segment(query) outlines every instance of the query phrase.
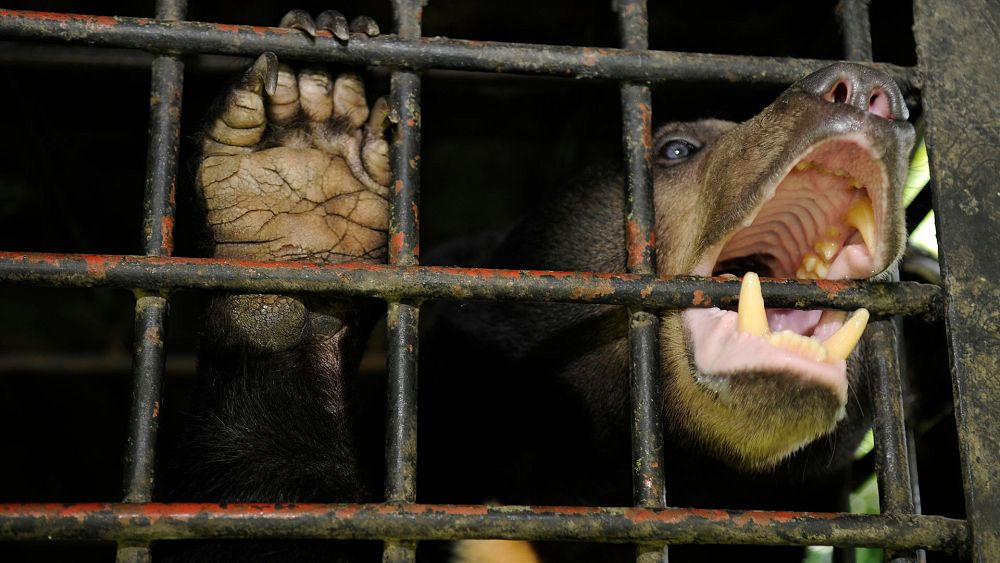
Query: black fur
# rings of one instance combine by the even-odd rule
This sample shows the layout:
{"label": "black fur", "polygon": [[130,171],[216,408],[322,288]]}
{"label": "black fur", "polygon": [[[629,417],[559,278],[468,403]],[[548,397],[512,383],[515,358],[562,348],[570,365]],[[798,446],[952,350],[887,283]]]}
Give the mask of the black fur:
{"label": "black fur", "polygon": [[[350,304],[324,304],[323,308],[334,314],[308,313],[297,345],[277,353],[254,352],[230,321],[225,296],[217,295],[207,299],[196,402],[179,465],[174,468],[176,483],[170,495],[172,500],[207,502],[255,502],[278,503],[313,502],[380,502],[382,459],[366,452],[371,446],[357,443],[362,435],[365,440],[378,440],[383,431],[379,416],[356,412],[361,407],[356,376],[361,354],[374,323],[385,308],[376,303],[364,301]],[[378,561],[381,551],[379,542],[268,541],[226,541],[222,542],[167,542],[157,547],[167,561]]]}
{"label": "black fur", "polygon": [[[418,502],[625,506],[633,505],[626,308],[603,305],[453,302],[425,304],[421,314]],[[202,392],[182,494],[191,500],[279,502],[378,502],[383,473],[380,456],[367,449],[385,442],[381,422],[359,421],[358,413],[383,414],[384,397],[366,398],[355,389],[358,362],[378,310],[364,303],[305,303],[312,310],[299,325],[265,317],[251,320],[255,331],[235,322],[225,296],[215,296],[209,304],[201,364]],[[854,448],[869,425],[867,374],[853,368],[845,423],[767,471],[740,470],[720,460],[710,444],[694,443],[665,393],[664,462],[668,505],[708,508],[844,511]],[[535,208],[521,223],[502,235],[485,235],[457,244],[423,263],[517,269],[612,272],[625,271],[623,182],[619,173],[589,173],[585,182],[575,184]],[[656,161],[659,201],[679,195],[674,190],[712,188],[688,194],[714,206],[702,219],[735,229],[753,202],[726,182],[694,181],[678,165]],[[378,560],[371,543],[230,543],[241,551],[217,552],[216,560],[244,560],[264,548],[278,559],[307,559],[326,546],[341,559]],[[761,114],[777,138],[765,142],[789,150],[772,150],[764,165],[773,168],[802,152],[823,116],[805,112],[812,121],[792,127],[779,121],[788,98],[783,97]],[[803,549],[681,546],[672,549],[671,561],[798,561]],[[711,163],[724,179],[741,176],[742,169],[729,170],[733,155],[760,148],[760,141],[717,121],[681,126],[709,131],[698,143],[731,142]],[[631,561],[633,547],[540,543],[537,548],[547,561]],[[754,387],[771,402],[784,400],[806,409],[824,399],[774,374]],[[658,222],[658,236],[696,231],[691,244],[706,246],[727,233],[694,225],[697,217],[681,217],[680,228]],[[822,109],[841,113],[840,122],[868,118],[853,108],[834,108],[792,87],[788,96],[808,97]],[[445,558],[440,544],[430,544],[421,551],[426,561]],[[660,240],[658,252],[678,252],[675,241]],[[907,137],[896,130],[881,131],[894,142]],[[678,376],[672,371],[664,378],[667,389]],[[742,383],[757,376],[747,372]]]}

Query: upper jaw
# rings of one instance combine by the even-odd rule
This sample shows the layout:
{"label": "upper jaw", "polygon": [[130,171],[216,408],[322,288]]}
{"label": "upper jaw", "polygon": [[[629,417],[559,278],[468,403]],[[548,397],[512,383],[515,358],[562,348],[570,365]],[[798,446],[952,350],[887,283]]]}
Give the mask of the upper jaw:
{"label": "upper jaw", "polygon": [[718,275],[739,267],[740,258],[755,256],[762,275],[781,278],[818,279],[863,279],[871,277],[886,269],[901,252],[902,214],[898,208],[899,187],[890,174],[883,156],[866,135],[849,133],[825,138],[808,147],[784,165],[777,176],[759,187],[755,204],[731,229],[704,252],[694,267],[692,274],[703,276]]}

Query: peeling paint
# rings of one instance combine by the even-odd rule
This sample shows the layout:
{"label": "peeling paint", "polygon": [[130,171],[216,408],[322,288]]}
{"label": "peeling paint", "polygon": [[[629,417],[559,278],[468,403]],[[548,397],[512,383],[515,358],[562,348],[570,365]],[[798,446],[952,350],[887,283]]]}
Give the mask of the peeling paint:
{"label": "peeling paint", "polygon": [[[328,264],[221,259],[0,252],[0,283],[79,287],[104,286],[165,291],[180,289],[219,289],[268,293],[311,292],[399,299],[450,299],[463,298],[498,301],[519,300],[601,303],[667,309],[735,303],[740,285],[723,279],[628,274],[381,265],[358,263]],[[854,309],[866,306],[875,316],[896,313],[939,317],[943,306],[940,287],[925,284],[852,281],[835,282],[763,281],[761,285],[771,307]],[[390,240],[390,251],[405,251],[403,234],[397,233]],[[461,296],[451,291],[454,286],[462,286]],[[695,291],[701,291],[695,303]]]}
{"label": "peeling paint", "polygon": [[[264,51],[272,51],[280,58],[308,58],[318,62],[355,64],[361,59],[384,65],[411,68],[444,68],[658,82],[669,80],[687,82],[721,78],[729,82],[787,85],[833,61],[646,51],[639,57],[631,50],[549,46],[425,37],[410,39],[388,35],[375,38],[357,38],[342,46],[335,38],[318,37],[312,42],[289,29],[177,21],[167,22],[144,18],[50,14],[28,11],[4,10],[0,15],[0,36],[23,36],[29,29],[33,37],[60,41],[181,53],[210,53],[255,56]],[[914,69],[883,63],[870,65],[890,74],[905,91],[910,92],[920,87],[920,76]]]}
{"label": "peeling paint", "polygon": [[518,538],[537,540],[575,538],[583,541],[697,543],[736,543],[758,545],[807,545],[813,543],[843,546],[920,547],[961,554],[967,545],[969,531],[964,521],[935,516],[909,515],[895,517],[852,514],[737,511],[674,508],[656,509],[604,507],[489,507],[477,505],[367,504],[216,504],[162,503],[112,504],[0,504],[0,540],[74,539],[79,540],[130,540],[257,537],[274,538],[380,539],[388,537],[413,539]]}

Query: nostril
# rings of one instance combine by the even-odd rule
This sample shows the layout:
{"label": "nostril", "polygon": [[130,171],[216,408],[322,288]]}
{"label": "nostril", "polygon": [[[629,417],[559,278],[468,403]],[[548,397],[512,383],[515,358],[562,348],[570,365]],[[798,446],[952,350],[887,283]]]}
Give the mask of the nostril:
{"label": "nostril", "polygon": [[892,119],[889,97],[885,91],[880,88],[876,88],[873,92],[869,99],[868,110],[871,113],[886,119]]}
{"label": "nostril", "polygon": [[823,97],[826,101],[834,103],[846,103],[850,95],[850,88],[847,82],[842,80],[837,83],[833,88],[823,95]]}
{"label": "nostril", "polygon": [[[908,119],[909,113],[902,93],[889,76],[880,71],[855,64],[843,62],[834,64],[813,73],[795,83],[791,90],[834,104],[848,106],[859,112],[866,112],[890,121],[904,121]],[[847,109],[842,107],[832,107],[828,110],[838,114]]]}
{"label": "nostril", "polygon": [[833,94],[833,99],[834,103],[844,103],[847,101],[849,92],[846,83],[842,82],[839,82],[834,89]]}

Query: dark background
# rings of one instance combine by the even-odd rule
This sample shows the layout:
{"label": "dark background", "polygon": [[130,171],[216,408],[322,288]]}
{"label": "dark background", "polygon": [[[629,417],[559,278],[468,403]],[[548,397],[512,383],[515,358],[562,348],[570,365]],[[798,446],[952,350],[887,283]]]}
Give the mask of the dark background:
{"label": "dark background", "polygon": [[[0,250],[141,255],[140,231],[145,172],[150,74],[147,55],[137,52],[2,41],[0,57]],[[133,298],[127,291],[60,289],[2,286],[0,296],[0,502],[120,501],[129,394]],[[592,165],[621,159],[618,86],[615,82],[429,70],[423,81],[421,246],[426,249],[461,236],[505,226],[544,195]],[[737,2],[650,2],[650,42],[653,49],[697,52],[840,59],[841,43],[831,1]],[[508,1],[433,0],[424,10],[423,35],[542,44],[615,47],[619,42],[611,2],[590,0]],[[185,77],[175,256],[199,256],[189,160],[197,127],[211,101],[238,73],[245,61],[226,57],[190,56]],[[172,296],[167,345],[168,361],[162,414],[161,451],[167,457],[175,441],[194,375],[199,311],[197,294],[183,291]],[[757,112],[778,94],[777,88],[706,84],[663,84],[654,89],[654,122],[715,116],[739,121]],[[315,14],[332,7],[351,17],[365,13],[391,32],[389,2],[281,3],[220,1],[190,3],[189,20],[274,26],[291,7]],[[906,1],[876,0],[871,7],[875,60],[913,66],[912,8]],[[922,467],[926,511],[962,516],[955,461]],[[5,8],[147,17],[154,13],[153,2],[7,2]],[[109,559],[110,545],[86,553],[77,547],[0,545],[0,561]],[[369,72],[369,96],[388,92],[386,71]],[[365,376],[378,379],[380,360],[376,345],[365,363]],[[945,423],[934,427],[947,445],[955,432]],[[935,340],[938,352],[922,362],[943,362],[944,342]],[[936,374],[947,392],[946,370]]]}

